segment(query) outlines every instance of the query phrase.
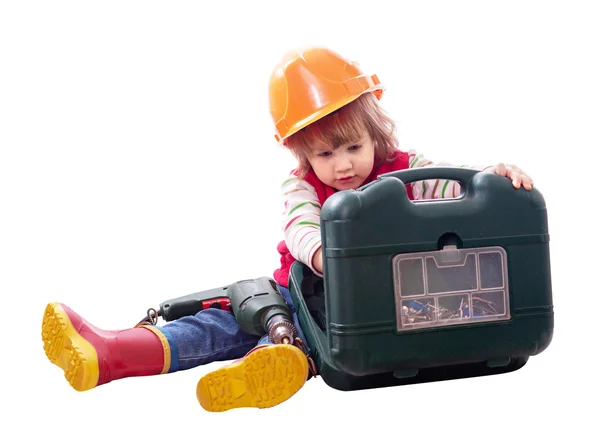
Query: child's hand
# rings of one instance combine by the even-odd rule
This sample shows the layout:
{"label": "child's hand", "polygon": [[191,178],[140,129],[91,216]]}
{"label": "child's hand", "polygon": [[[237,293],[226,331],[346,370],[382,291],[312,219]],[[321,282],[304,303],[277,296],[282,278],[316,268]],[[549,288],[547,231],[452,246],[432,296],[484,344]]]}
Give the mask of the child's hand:
{"label": "child's hand", "polygon": [[504,176],[512,180],[513,186],[516,188],[520,188],[521,184],[527,190],[531,190],[533,187],[533,181],[528,175],[515,165],[510,165],[502,163],[498,163],[497,165],[489,167],[483,170],[502,176]]}
{"label": "child's hand", "polygon": [[320,246],[319,248],[315,253],[313,257],[312,263],[314,268],[319,272],[322,273],[323,269],[322,256],[322,249]]}

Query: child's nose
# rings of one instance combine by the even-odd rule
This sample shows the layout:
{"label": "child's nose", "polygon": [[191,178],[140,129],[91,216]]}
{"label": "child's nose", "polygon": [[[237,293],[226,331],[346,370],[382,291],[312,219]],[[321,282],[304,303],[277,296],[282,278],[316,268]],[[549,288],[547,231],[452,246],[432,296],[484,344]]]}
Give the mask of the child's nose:
{"label": "child's nose", "polygon": [[347,158],[341,157],[336,163],[336,171],[339,172],[344,172],[350,170],[352,167],[352,162]]}

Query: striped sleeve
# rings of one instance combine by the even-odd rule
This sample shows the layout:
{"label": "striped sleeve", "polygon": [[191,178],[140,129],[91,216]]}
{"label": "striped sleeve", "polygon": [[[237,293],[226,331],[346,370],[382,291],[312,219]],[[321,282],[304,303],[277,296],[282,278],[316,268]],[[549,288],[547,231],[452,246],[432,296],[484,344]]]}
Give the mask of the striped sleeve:
{"label": "striped sleeve", "polygon": [[283,230],[285,242],[293,257],[311,268],[316,275],[323,276],[320,272],[316,271],[312,264],[314,254],[321,246],[321,237],[320,220],[321,206],[315,188],[304,180],[300,179],[292,173],[283,183],[281,188],[284,205],[281,226]]}
{"label": "striped sleeve", "polygon": [[[432,199],[453,198],[458,197],[461,193],[461,187],[459,183],[455,181],[440,179],[432,179],[412,183],[412,187],[413,199],[418,200]],[[490,166],[480,166],[462,165],[458,166],[447,162],[441,162],[435,163],[429,160],[415,150],[409,150],[409,168],[444,166],[473,168],[471,169],[486,170]]]}

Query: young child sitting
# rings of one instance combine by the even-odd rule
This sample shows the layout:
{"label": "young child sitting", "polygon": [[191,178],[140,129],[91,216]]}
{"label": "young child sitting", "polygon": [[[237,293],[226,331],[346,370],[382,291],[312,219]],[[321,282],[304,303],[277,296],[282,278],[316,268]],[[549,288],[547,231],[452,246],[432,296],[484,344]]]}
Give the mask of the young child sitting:
{"label": "young child sitting", "polygon": [[[208,411],[222,411],[239,407],[271,407],[288,399],[300,389],[314,370],[287,286],[291,264],[297,259],[322,277],[323,259],[321,251],[320,210],[327,198],[337,191],[355,189],[388,172],[410,168],[449,164],[432,162],[413,150],[405,152],[399,149],[395,125],[378,103],[384,90],[376,76],[365,75],[356,64],[324,47],[286,53],[273,72],[270,81],[270,108],[276,130],[276,138],[298,159],[298,167],[292,171],[281,187],[285,207],[281,222],[284,239],[278,246],[282,265],[273,274],[278,287],[294,315],[294,323],[299,335],[298,341],[290,344],[272,344],[267,336],[259,337],[244,332],[230,311],[210,308],[162,325],[144,324],[118,331],[107,331],[94,326],[69,307],[59,303],[47,304],[42,325],[42,337],[46,354],[50,361],[60,367],[73,388],[82,391],[122,378],[170,373],[217,361],[236,360],[201,378],[196,389],[199,403]],[[409,185],[409,198],[416,199],[450,198],[460,196],[459,183],[445,180],[427,180]],[[511,178],[515,188],[532,189],[532,179],[514,165],[497,164],[486,167],[468,166]]]}

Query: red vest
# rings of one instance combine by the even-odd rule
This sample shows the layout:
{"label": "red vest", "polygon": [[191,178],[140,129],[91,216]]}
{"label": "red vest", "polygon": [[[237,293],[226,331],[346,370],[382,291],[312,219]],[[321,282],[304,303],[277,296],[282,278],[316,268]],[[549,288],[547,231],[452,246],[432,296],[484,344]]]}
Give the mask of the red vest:
{"label": "red vest", "polygon": [[[397,150],[393,162],[387,162],[377,167],[375,167],[363,184],[363,185],[373,181],[380,175],[386,173],[409,168],[408,158],[408,154]],[[285,242],[281,241],[276,248],[281,255],[281,267],[274,272],[274,278],[278,284],[288,288],[288,281],[290,268],[295,259],[291,254]],[[314,172],[311,169],[307,174],[304,179],[315,188],[321,205],[322,206],[328,198],[337,191],[333,188],[326,185],[319,180]],[[406,185],[409,199],[413,200],[411,185]]]}

